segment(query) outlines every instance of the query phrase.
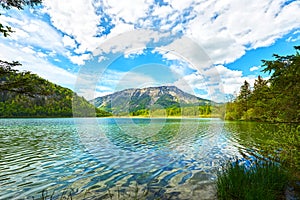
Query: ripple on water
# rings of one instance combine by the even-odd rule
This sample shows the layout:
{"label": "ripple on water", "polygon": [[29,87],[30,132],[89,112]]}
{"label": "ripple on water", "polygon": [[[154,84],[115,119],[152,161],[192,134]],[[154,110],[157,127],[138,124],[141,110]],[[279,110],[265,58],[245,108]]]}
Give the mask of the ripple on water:
{"label": "ripple on water", "polygon": [[187,119],[164,119],[148,121],[150,119],[81,119],[33,119],[0,119],[0,184],[1,188],[0,197],[4,199],[38,197],[44,189],[52,191],[61,191],[76,187],[75,196],[79,198],[86,191],[90,197],[105,195],[108,190],[113,191],[122,190],[128,188],[133,190],[136,186],[148,188],[159,195],[175,193],[179,196],[186,192],[190,194],[189,187],[196,194],[201,184],[208,184],[213,182],[220,167],[225,161],[234,156],[241,156],[241,152],[248,153],[252,151],[243,143],[243,138],[239,137],[235,130],[230,130],[224,122],[217,120]]}

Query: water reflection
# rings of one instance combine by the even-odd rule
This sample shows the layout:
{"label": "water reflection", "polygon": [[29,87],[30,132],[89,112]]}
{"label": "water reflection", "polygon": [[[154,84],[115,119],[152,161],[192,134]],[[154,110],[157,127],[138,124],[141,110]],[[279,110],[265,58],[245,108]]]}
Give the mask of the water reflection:
{"label": "water reflection", "polygon": [[235,156],[242,157],[258,156],[258,150],[268,136],[261,134],[257,128],[260,124],[252,123],[229,123],[218,120],[206,119],[117,119],[109,118],[105,119],[0,119],[0,199],[24,198],[39,197],[43,189],[59,191],[74,187],[74,197],[80,198],[87,191],[90,198],[106,195],[108,190],[113,191],[118,189],[134,188],[136,183],[140,188],[148,188],[158,195],[172,194],[179,196],[185,194],[192,194],[191,191],[201,187],[214,181],[221,166],[225,161]]}

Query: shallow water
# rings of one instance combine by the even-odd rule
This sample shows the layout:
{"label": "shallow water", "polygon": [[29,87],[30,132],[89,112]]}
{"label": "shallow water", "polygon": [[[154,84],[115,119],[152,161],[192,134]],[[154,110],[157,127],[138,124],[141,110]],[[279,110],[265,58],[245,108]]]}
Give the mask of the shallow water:
{"label": "shallow water", "polygon": [[109,193],[117,191],[121,192],[146,188],[157,198],[167,194],[172,197],[183,199],[184,195],[187,199],[198,198],[194,195],[203,195],[196,191],[215,181],[218,172],[226,161],[235,157],[249,159],[262,156],[258,153],[259,144],[266,138],[260,134],[256,132],[257,123],[230,123],[215,119],[126,119],[112,118],[96,119],[92,118],[85,119],[0,119],[0,199],[29,199],[41,197],[42,191],[46,190],[48,194],[54,192],[54,198],[60,198],[63,191],[72,191],[72,197],[91,199],[103,197]]}

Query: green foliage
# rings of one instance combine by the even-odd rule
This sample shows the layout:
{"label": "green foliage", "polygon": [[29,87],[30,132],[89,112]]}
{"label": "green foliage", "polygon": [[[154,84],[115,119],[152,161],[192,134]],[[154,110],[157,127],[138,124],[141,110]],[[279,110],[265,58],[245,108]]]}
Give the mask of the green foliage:
{"label": "green foliage", "polygon": [[161,95],[159,99],[154,103],[157,105],[159,105],[165,108],[176,107],[180,107],[180,105],[177,101],[176,102],[170,94],[164,94],[162,95]]}
{"label": "green foliage", "polygon": [[97,108],[93,108],[96,109],[96,117],[108,117],[113,116],[112,113],[108,112],[105,111]]}
{"label": "green foliage", "polygon": [[38,77],[38,76],[27,71],[23,72],[21,72],[12,68],[22,65],[18,62],[9,62],[0,60],[0,92],[6,91],[7,92],[17,93],[30,96],[30,97],[34,97],[40,95],[45,95],[49,94],[49,90],[52,88],[47,89],[43,87],[44,80]]}
{"label": "green foliage", "polygon": [[[147,106],[151,100],[150,96],[146,95],[144,95],[140,97],[134,96],[132,97],[129,103],[130,104],[129,111],[130,112],[138,112],[139,110],[143,110],[147,108]],[[134,116],[136,116],[135,114]]]}
{"label": "green foliage", "polygon": [[142,110],[138,110],[134,112],[132,112],[131,111],[130,116],[149,116],[149,110],[145,109],[140,109]]}
{"label": "green foliage", "polygon": [[[213,109],[217,110],[213,113],[219,115],[220,113],[219,108],[215,107],[213,107],[209,104],[204,106],[189,106],[177,107],[177,105],[172,105],[171,103],[171,107],[163,108],[159,105],[155,104],[154,105],[151,109],[143,109],[137,110],[133,112],[130,112],[130,116],[158,117],[186,116],[187,117],[210,117],[212,113]],[[217,116],[212,116],[215,117]]]}
{"label": "green foliage", "polygon": [[167,116],[181,116],[181,108],[179,107],[170,107],[166,109],[166,112]]}
{"label": "green foliage", "polygon": [[[0,117],[72,117],[73,115],[77,117],[84,116],[95,116],[95,112],[97,116],[110,116],[110,113],[98,110],[92,105],[83,98],[77,95],[69,89],[56,85],[29,72],[20,72],[16,70],[0,68]],[[81,109],[73,110],[72,102],[75,107]]]}
{"label": "green foliage", "polygon": [[246,112],[249,107],[249,100],[251,95],[250,84],[246,81],[244,81],[244,83],[241,87],[239,96],[237,97],[237,101],[239,104],[241,108],[240,112],[241,111],[244,112],[245,110]]}
{"label": "green foliage", "polygon": [[255,82],[252,92],[249,85],[246,81],[241,87],[240,93],[234,101],[227,103],[225,119],[232,120],[249,120],[262,121],[295,122],[300,123],[300,85],[299,81],[300,73],[300,55],[298,51],[300,47],[295,47],[296,51],[295,55],[281,56],[274,54],[275,60],[270,61],[262,60],[264,68],[262,72],[268,72],[272,75],[268,81],[264,80],[259,76]]}
{"label": "green foliage", "polygon": [[257,199],[271,200],[278,199],[282,196],[290,178],[288,173],[282,168],[276,164],[272,162],[255,162],[249,167],[242,165],[237,161],[236,162],[227,164],[227,166],[223,169],[223,173],[218,176],[217,183],[217,189],[218,199],[225,200],[230,200],[234,199],[239,200],[250,200]]}
{"label": "green foliage", "polygon": [[264,144],[261,144],[261,148],[265,150],[260,153],[266,157],[275,158],[279,157],[283,164],[285,166],[291,170],[300,173],[300,150],[299,152],[300,146],[300,125],[295,125],[281,124],[276,126],[274,130],[268,131],[263,126],[257,127],[259,131],[268,137]]}

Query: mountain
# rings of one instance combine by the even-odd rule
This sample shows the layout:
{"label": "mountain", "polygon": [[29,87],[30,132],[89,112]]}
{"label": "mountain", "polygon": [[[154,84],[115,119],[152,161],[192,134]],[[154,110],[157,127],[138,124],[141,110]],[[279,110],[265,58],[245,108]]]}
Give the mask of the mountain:
{"label": "mountain", "polygon": [[97,109],[85,99],[79,96],[71,90],[55,84],[29,72],[23,73],[16,70],[4,71],[1,67],[0,74],[0,117],[73,117],[71,116],[82,117],[95,116],[95,112],[97,116],[110,116],[111,114],[102,110]]}
{"label": "mountain", "polygon": [[116,92],[112,94],[97,98],[91,101],[96,107],[108,112],[111,112],[115,115],[119,115],[123,113],[132,113],[143,110],[147,110],[155,108],[158,109],[176,108],[202,106],[208,105],[213,103],[212,101],[200,98],[193,95],[185,92],[174,86],[161,86],[159,87],[151,87],[139,89],[127,89],[120,91]]}

